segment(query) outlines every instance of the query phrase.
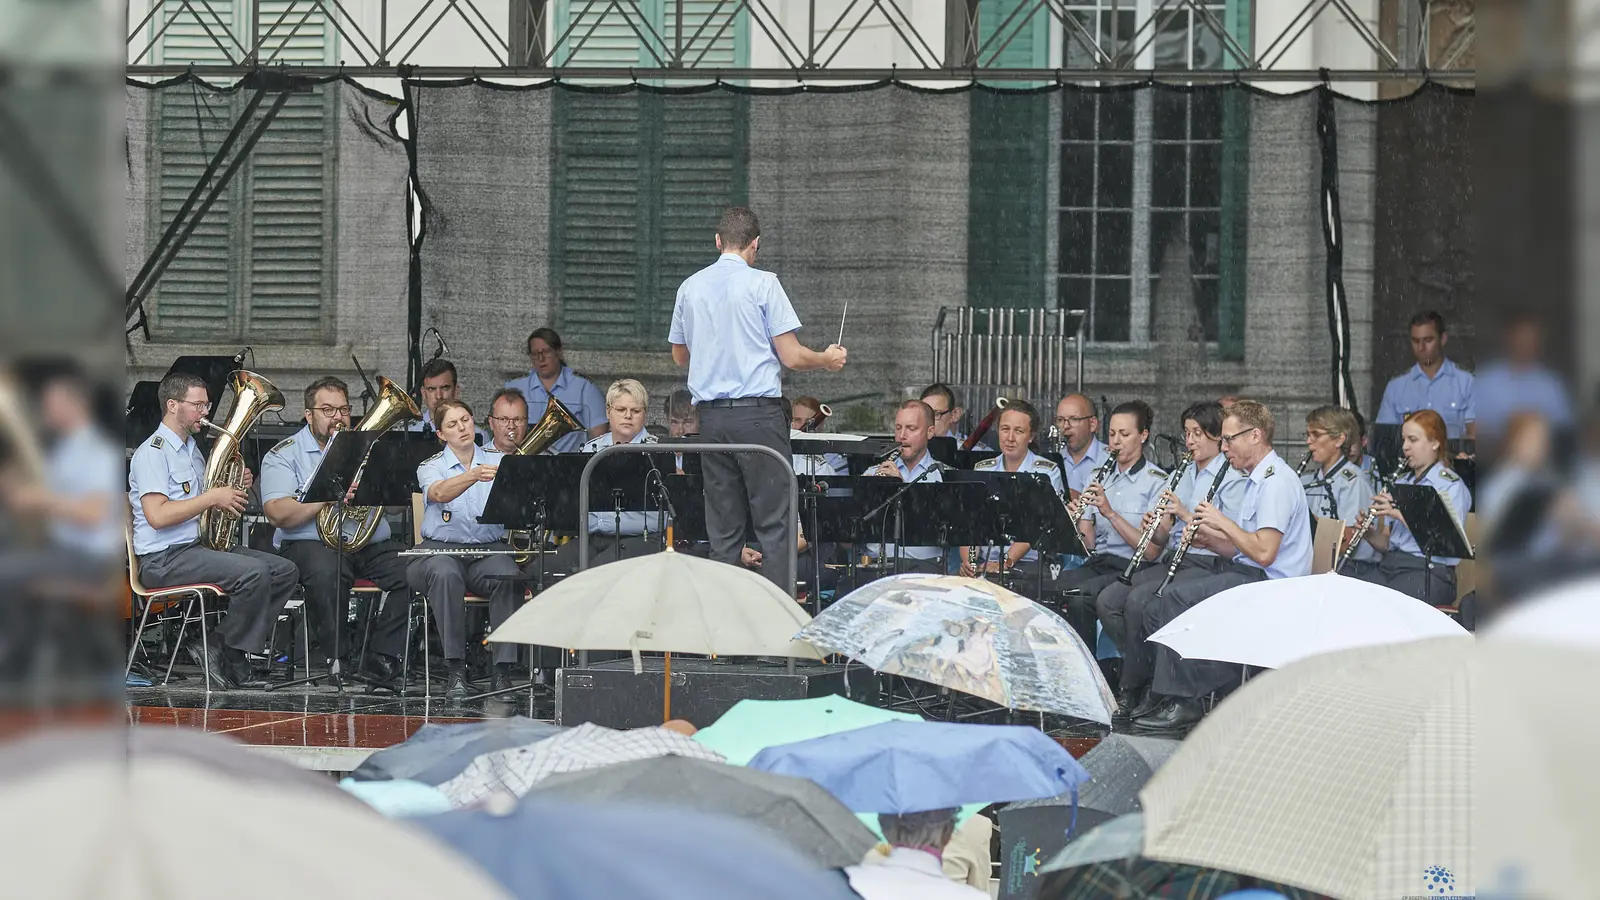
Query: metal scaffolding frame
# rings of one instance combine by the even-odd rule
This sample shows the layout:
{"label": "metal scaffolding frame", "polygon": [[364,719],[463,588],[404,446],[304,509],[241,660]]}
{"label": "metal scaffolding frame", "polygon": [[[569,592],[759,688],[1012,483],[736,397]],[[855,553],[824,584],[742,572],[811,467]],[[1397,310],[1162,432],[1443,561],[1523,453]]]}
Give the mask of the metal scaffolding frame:
{"label": "metal scaffolding frame", "polygon": [[[646,0],[571,0],[571,23],[552,23],[550,0],[509,0],[510,14],[500,23],[485,15],[477,0],[416,0],[407,4],[378,0],[375,17],[354,15],[342,0],[279,0],[265,11],[263,1],[243,2],[243,15],[234,15],[236,0],[140,0],[124,0],[129,77],[158,79],[188,72],[219,77],[239,76],[264,67],[291,66],[298,74],[317,75],[645,80],[651,83],[786,80],[807,82],[896,80],[967,82],[1137,81],[1151,78],[1189,81],[1383,81],[1420,78],[1471,84],[1475,27],[1470,5],[1458,0],[1384,0],[1386,8],[1398,11],[1393,27],[1375,29],[1345,0],[1250,0],[1249,15],[1254,32],[1260,3],[1302,3],[1280,32],[1240,44],[1205,0],[1150,0],[1153,10],[1118,51],[1108,52],[1085,25],[1073,0],[1025,0],[1006,9],[1003,0],[946,0],[943,34],[924,34],[909,13],[911,5],[935,0],[850,0],[838,17],[819,16],[819,0],[808,0],[804,33],[785,24],[766,0],[720,0],[686,24],[683,0],[662,0],[676,27],[659,29],[645,10]],[[1334,71],[1293,70],[1281,65],[1287,52],[1316,21],[1338,18],[1372,51],[1372,68]],[[1209,31],[1223,49],[1228,69],[1139,69],[1135,63],[1173,17],[1192,15],[1197,27]],[[1002,53],[1042,19],[1094,63],[1091,67],[1063,69],[1001,67]],[[644,65],[626,68],[564,65],[592,39],[603,14],[626,23],[639,40]],[[739,15],[767,37],[783,61],[779,66],[730,68],[707,65],[707,53]],[[841,52],[861,35],[864,25],[886,26],[914,63],[906,66],[855,68],[837,65]],[[177,24],[204,34],[224,61],[152,62],[163,37]],[[341,65],[299,65],[281,58],[293,39],[319,33],[323,27],[338,33],[346,58]],[[431,55],[430,39],[446,20],[462,22],[476,39],[472,58],[439,65],[418,59]]]}

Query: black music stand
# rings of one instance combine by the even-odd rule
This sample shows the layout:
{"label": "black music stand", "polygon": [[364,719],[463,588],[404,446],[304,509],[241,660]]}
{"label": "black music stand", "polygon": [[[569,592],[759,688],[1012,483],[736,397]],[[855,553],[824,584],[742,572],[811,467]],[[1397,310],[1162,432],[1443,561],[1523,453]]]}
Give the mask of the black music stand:
{"label": "black music stand", "polygon": [[945,476],[948,480],[980,482],[988,486],[990,500],[998,509],[1000,535],[1009,542],[1027,542],[1038,555],[1038,591],[1040,600],[1045,594],[1046,556],[1053,554],[1089,555],[1063,501],[1050,485],[1048,477],[1039,473],[987,470],[968,472],[947,472]]}
{"label": "black music stand", "polygon": [[1424,596],[1431,597],[1431,562],[1434,557],[1475,558],[1473,550],[1461,523],[1452,515],[1443,497],[1431,484],[1397,484],[1390,487],[1395,507],[1400,511],[1426,561]]}
{"label": "black music stand", "polygon": [[910,482],[879,476],[864,476],[855,481],[853,494],[860,530],[870,535],[876,529],[882,558],[885,530],[893,530],[896,549],[894,573],[900,574],[901,560],[906,546],[963,546],[989,537],[998,527],[991,517],[995,512],[986,484],[970,482],[928,482],[924,480],[931,468]]}
{"label": "black music stand", "polygon": [[[335,509],[342,512],[346,505],[344,499],[358,478],[364,478],[364,466],[383,433],[344,430],[334,433],[326,446],[321,460],[297,498],[300,503],[333,503]],[[339,560],[334,599],[331,658],[327,673],[268,685],[268,691],[294,686],[319,683],[325,679],[330,680],[337,692],[343,693],[345,676],[342,671],[341,654],[341,636],[346,624],[346,616],[340,614],[348,602],[349,588],[345,585],[343,572],[348,553],[342,540],[338,548]],[[373,687],[380,683],[356,673],[349,674],[350,679]],[[307,669],[311,668],[307,646]]]}

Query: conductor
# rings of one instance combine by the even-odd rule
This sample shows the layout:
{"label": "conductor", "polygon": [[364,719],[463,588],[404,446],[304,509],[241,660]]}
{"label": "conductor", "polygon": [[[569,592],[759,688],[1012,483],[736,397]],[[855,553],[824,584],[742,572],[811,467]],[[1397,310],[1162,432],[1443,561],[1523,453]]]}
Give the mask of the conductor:
{"label": "conductor", "polygon": [[[789,424],[782,397],[780,369],[838,371],[846,364],[846,348],[835,344],[818,353],[800,344],[796,332],[802,326],[775,274],[754,268],[761,232],[754,212],[735,206],[722,213],[714,241],[721,254],[716,262],[688,277],[678,290],[668,339],[675,364],[688,367],[688,384],[699,420],[701,438],[709,442],[759,444],[790,457]],[[778,564],[762,566],[762,571],[786,593],[793,595],[794,573],[789,571],[783,542],[786,535],[786,467],[761,455],[708,453],[702,461],[707,528],[713,560],[739,565],[747,526],[751,526],[765,558]]]}

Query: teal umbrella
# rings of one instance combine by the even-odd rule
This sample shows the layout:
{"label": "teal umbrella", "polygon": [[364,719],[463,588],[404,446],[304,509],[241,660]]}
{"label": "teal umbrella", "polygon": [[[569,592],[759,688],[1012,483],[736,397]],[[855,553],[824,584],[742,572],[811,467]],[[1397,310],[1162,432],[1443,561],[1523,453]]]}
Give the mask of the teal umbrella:
{"label": "teal umbrella", "polygon": [[915,714],[891,711],[855,702],[839,696],[825,696],[814,698],[776,701],[748,699],[740,700],[713,724],[699,730],[694,736],[695,740],[724,756],[729,764],[744,765],[761,750],[773,746],[807,740],[895,720],[918,720]]}

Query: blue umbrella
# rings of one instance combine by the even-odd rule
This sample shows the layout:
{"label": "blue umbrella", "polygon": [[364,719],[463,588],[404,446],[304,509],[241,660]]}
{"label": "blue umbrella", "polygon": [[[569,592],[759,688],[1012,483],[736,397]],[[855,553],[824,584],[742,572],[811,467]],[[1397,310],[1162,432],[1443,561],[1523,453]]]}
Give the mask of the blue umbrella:
{"label": "blue umbrella", "polygon": [[463,810],[411,820],[474,861],[515,897],[530,900],[592,900],[596,898],[628,898],[632,900],[704,900],[708,898],[762,898],[766,900],[858,900],[840,871],[820,869],[746,823],[723,817],[665,807],[582,805],[525,800],[504,816],[484,810]]}
{"label": "blue umbrella", "polygon": [[901,813],[956,807],[970,803],[1008,802],[1054,796],[1073,790],[1091,777],[1063,747],[1033,727],[914,721],[895,721],[761,750],[749,763],[750,768],[812,779],[826,788],[851,809],[860,812]]}

